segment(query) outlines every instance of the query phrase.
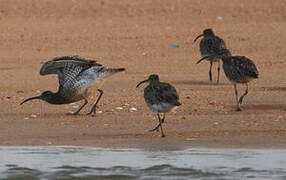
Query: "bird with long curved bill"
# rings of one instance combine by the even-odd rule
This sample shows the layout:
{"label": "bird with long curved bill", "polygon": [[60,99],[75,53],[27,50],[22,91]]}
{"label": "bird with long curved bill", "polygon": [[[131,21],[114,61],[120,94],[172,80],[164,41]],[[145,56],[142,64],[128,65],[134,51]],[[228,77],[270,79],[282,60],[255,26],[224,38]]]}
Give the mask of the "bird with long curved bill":
{"label": "bird with long curved bill", "polygon": [[84,104],[75,112],[71,114],[77,115],[88,102],[87,98],[92,95],[97,91],[100,93],[95,103],[92,107],[88,114],[95,114],[97,105],[102,96],[103,92],[100,88],[104,80],[108,77],[118,72],[125,71],[125,68],[109,68],[105,67],[93,60],[88,59],[77,56],[64,56],[58,57],[46,62],[41,66],[40,75],[58,74],[59,86],[58,92],[54,93],[50,91],[45,91],[39,96],[32,97],[25,100],[20,105],[32,100],[39,99],[47,102],[51,104],[67,104],[79,101],[84,99]]}
{"label": "bird with long curved bill", "polygon": [[209,75],[209,79],[212,83],[212,66],[214,62],[217,62],[218,64],[217,72],[218,70],[217,77],[217,84],[219,83],[220,71],[220,59],[216,56],[210,56],[216,54],[219,50],[224,49],[226,49],[226,45],[223,39],[215,35],[212,29],[205,29],[203,32],[203,34],[201,34],[194,39],[194,42],[201,37],[203,37],[201,41],[200,42],[200,52],[202,57],[206,57],[206,58],[210,63]]}
{"label": "bird with long curved bill", "polygon": [[[248,84],[251,80],[259,78],[258,77],[259,73],[253,61],[248,58],[244,56],[232,56],[229,50],[227,49],[221,49],[217,54],[211,55],[209,56],[221,58],[223,62],[223,68],[226,76],[231,82],[234,86],[235,95],[236,97],[237,107],[236,111],[241,111],[240,105],[242,104],[243,99],[248,93]],[[238,99],[237,83],[245,84],[246,85],[246,89],[244,93]],[[197,64],[210,57],[205,57],[201,58],[197,63]]]}
{"label": "bird with long curved bill", "polygon": [[[165,117],[165,113],[166,113],[170,111],[174,108],[181,105],[179,101],[179,97],[175,88],[171,85],[167,83],[161,82],[159,80],[159,76],[156,74],[151,74],[148,79],[143,81],[139,83],[136,87],[137,89],[141,84],[145,83],[149,83],[149,84],[144,90],[144,98],[147,105],[155,114],[156,112],[159,122],[159,123],[156,127],[149,131],[154,131],[159,129],[160,126],[161,132],[161,137],[165,137],[165,135],[163,131],[162,124],[164,123]],[[160,113],[162,113],[163,117],[160,116]]]}

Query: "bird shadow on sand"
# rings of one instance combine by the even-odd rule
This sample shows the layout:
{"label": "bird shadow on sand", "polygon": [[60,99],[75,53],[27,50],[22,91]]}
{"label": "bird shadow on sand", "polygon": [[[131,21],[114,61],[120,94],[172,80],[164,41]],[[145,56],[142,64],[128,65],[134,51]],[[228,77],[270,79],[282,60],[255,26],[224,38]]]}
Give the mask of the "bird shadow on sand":
{"label": "bird shadow on sand", "polygon": [[216,86],[221,85],[229,85],[229,83],[221,83],[217,84],[216,82],[203,81],[191,80],[176,80],[171,82],[174,84],[178,84],[181,85],[179,84],[192,85],[218,85]]}
{"label": "bird shadow on sand", "polygon": [[273,87],[260,87],[259,90],[262,91],[286,91],[286,87],[283,87],[275,86]]}
{"label": "bird shadow on sand", "polygon": [[[262,110],[260,111],[267,110],[279,110],[286,111],[286,104],[243,104],[245,105],[241,105],[242,111],[243,112],[245,110],[258,110],[256,111]],[[225,107],[229,108],[227,109],[233,109],[230,111],[236,111],[236,105],[230,105]]]}
{"label": "bird shadow on sand", "polygon": [[1,67],[0,70],[2,71],[15,69],[17,68],[7,67]]}

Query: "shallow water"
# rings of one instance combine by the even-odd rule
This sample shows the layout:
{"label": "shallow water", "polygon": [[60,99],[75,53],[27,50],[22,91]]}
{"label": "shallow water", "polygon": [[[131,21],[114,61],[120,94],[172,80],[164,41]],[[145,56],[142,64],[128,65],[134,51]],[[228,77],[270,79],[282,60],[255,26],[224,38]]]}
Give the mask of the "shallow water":
{"label": "shallow water", "polygon": [[169,151],[155,150],[149,151],[137,149],[113,149],[86,147],[48,147],[0,147],[0,179],[18,180],[50,179],[48,180],[87,179],[248,179],[286,179],[286,150],[256,149],[216,149],[198,148],[176,151]]}

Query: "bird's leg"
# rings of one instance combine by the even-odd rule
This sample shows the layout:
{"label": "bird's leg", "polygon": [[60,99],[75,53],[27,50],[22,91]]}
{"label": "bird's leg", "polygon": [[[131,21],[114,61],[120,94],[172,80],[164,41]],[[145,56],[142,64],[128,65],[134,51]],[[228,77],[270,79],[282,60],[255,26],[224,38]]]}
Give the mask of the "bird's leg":
{"label": "bird's leg", "polygon": [[213,62],[211,61],[210,60],[210,66],[209,75],[209,79],[212,83],[212,66]]}
{"label": "bird's leg", "polygon": [[86,98],[84,98],[84,103],[76,112],[72,113],[67,113],[70,115],[78,115],[78,114],[88,102]]}
{"label": "bird's leg", "polygon": [[158,130],[159,126],[161,129],[161,137],[165,137],[165,135],[163,131],[162,124],[165,118],[165,113],[162,120],[160,116],[158,112],[157,116],[158,116],[159,123],[156,127],[149,131],[153,131]]}
{"label": "bird's leg", "polygon": [[240,106],[238,99],[238,96],[237,87],[235,83],[234,85],[235,94],[236,98],[237,106],[237,110],[235,111],[241,111]]}
{"label": "bird's leg", "polygon": [[160,125],[159,123],[156,127],[150,130],[149,131],[149,132],[158,131],[158,129]]}
{"label": "bird's leg", "polygon": [[[155,131],[159,131],[158,128],[160,127],[160,123],[158,123],[158,125],[154,128],[148,131],[152,132]],[[159,119],[160,117],[159,112],[157,115]],[[164,117],[163,118],[164,120]]]}
{"label": "bird's leg", "polygon": [[218,60],[218,66],[217,70],[218,70],[217,80],[217,84],[219,84],[220,70],[220,60]]}
{"label": "bird's leg", "polygon": [[245,93],[241,96],[239,100],[239,104],[243,104],[242,103],[244,96],[246,96],[248,93],[248,84],[246,82],[246,89]]}
{"label": "bird's leg", "polygon": [[100,94],[96,101],[96,102],[93,106],[88,114],[89,115],[93,113],[94,115],[96,112],[96,108],[98,103],[102,96],[103,92],[103,90],[99,89],[98,90],[98,91]]}
{"label": "bird's leg", "polygon": [[163,118],[161,119],[162,123],[164,123],[165,117],[165,113],[163,113]]}
{"label": "bird's leg", "polygon": [[163,131],[162,124],[162,120],[159,115],[158,113],[159,123],[161,130],[161,137],[165,137],[165,135]]}
{"label": "bird's leg", "polygon": [[[156,130],[158,131],[159,126],[160,128],[160,122],[156,127],[148,131],[152,132]],[[163,113],[163,118],[161,120],[162,123],[164,123],[165,117],[165,113]],[[159,116],[159,112],[158,115]],[[158,117],[158,118],[159,118],[160,117]]]}

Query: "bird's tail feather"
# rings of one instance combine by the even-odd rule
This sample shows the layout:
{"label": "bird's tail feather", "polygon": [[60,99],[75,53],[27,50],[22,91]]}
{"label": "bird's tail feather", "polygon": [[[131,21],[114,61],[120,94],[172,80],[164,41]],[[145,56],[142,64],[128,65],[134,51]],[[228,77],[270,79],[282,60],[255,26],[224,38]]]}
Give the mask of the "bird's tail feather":
{"label": "bird's tail feather", "polygon": [[180,102],[176,102],[175,104],[176,106],[180,106],[182,104]]}
{"label": "bird's tail feather", "polygon": [[109,69],[114,72],[118,72],[125,71],[125,68],[112,68],[114,69]]}
{"label": "bird's tail feather", "polygon": [[107,73],[111,75],[116,73],[119,72],[125,71],[125,68],[107,68],[106,71],[109,72]]}
{"label": "bird's tail feather", "polygon": [[101,70],[102,74],[102,75],[104,78],[105,79],[110,76],[115,74],[119,72],[125,71],[125,68],[104,68]]}

